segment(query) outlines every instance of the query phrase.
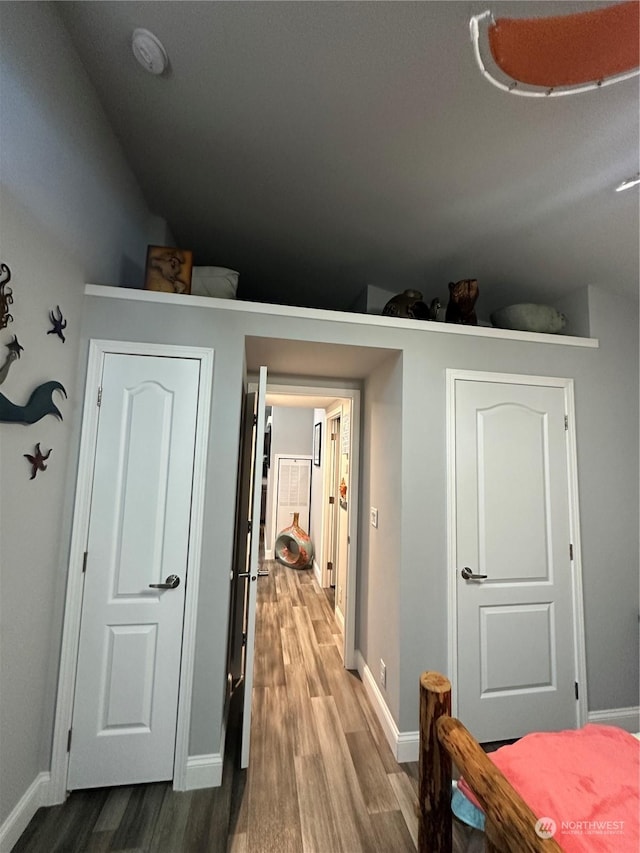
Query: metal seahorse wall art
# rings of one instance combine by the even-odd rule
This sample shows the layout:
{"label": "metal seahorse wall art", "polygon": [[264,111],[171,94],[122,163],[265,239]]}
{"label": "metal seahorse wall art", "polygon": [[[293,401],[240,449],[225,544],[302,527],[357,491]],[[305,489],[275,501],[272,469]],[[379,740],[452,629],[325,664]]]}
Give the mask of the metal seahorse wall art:
{"label": "metal seahorse wall art", "polygon": [[12,290],[8,285],[11,278],[11,273],[9,267],[4,263],[0,263],[0,329],[4,328],[14,319],[9,311],[9,307],[13,302]]}

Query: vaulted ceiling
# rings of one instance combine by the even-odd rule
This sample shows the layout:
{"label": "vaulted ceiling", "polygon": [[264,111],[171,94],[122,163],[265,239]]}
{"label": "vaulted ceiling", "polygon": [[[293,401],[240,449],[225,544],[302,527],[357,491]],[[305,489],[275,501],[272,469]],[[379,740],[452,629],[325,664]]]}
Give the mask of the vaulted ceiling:
{"label": "vaulted ceiling", "polygon": [[[478,278],[484,312],[512,302],[551,302],[589,283],[639,298],[639,189],[616,193],[615,186],[639,170],[639,78],[586,93],[560,98],[521,98],[498,90],[483,79],[475,63],[469,36],[469,17],[491,7],[496,15],[514,17],[566,13],[609,4],[561,2],[318,2],[63,2],[56,4],[152,211],[166,220],[178,246],[193,249],[195,264],[231,267],[240,272],[239,298],[346,310],[369,283],[396,292],[412,287],[444,300],[449,280]],[[169,73],[156,78],[134,61],[130,41],[134,27],[150,29],[164,44],[170,59]]]}

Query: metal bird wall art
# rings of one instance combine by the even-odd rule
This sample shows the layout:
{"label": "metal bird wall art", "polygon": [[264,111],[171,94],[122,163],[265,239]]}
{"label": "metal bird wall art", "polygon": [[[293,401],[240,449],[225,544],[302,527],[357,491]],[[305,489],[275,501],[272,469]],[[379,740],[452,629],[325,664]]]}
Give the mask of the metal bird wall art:
{"label": "metal bird wall art", "polygon": [[35,446],[33,455],[29,454],[23,454],[24,456],[29,462],[32,467],[32,471],[30,479],[34,479],[39,471],[44,471],[48,468],[44,463],[49,457],[53,449],[50,449],[46,454],[42,454],[39,442]]}
{"label": "metal bird wall art", "polygon": [[66,399],[67,394],[63,385],[55,380],[51,380],[40,385],[33,390],[25,406],[21,406],[12,402],[0,392],[0,422],[9,423],[34,424],[47,415],[53,415],[58,419],[63,420],[62,414],[53,401],[53,393],[57,390],[61,391]]}

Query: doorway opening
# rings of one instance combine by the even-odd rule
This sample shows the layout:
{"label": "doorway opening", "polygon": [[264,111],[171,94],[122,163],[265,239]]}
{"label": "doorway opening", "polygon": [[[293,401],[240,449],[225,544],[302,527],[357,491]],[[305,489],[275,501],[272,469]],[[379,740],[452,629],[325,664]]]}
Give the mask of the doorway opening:
{"label": "doorway opening", "polygon": [[[358,434],[352,426],[359,423],[360,391],[352,388],[322,388],[314,386],[281,386],[267,385],[267,423],[261,521],[264,547],[261,553],[261,573],[263,578],[275,564],[274,544],[279,533],[291,524],[295,513],[301,528],[310,535],[313,546],[313,556],[305,570],[328,603],[339,638],[337,643],[344,666],[355,669],[355,571],[357,547],[357,481],[359,445]],[[284,567],[287,573],[301,570]]]}

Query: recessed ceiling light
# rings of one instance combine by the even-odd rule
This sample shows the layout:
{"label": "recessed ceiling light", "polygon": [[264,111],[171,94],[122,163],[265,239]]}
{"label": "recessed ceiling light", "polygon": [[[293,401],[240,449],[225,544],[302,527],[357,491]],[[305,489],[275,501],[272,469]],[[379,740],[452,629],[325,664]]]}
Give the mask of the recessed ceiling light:
{"label": "recessed ceiling light", "polygon": [[147,30],[142,28],[138,28],[134,30],[132,37],[132,49],[135,57],[142,67],[150,73],[156,75],[160,75],[164,72],[168,65],[168,57],[165,49],[161,42],[154,34]]}
{"label": "recessed ceiling light", "polygon": [[619,192],[628,189],[640,184],[640,172],[633,177],[625,180],[620,183],[616,188],[616,192]]}

